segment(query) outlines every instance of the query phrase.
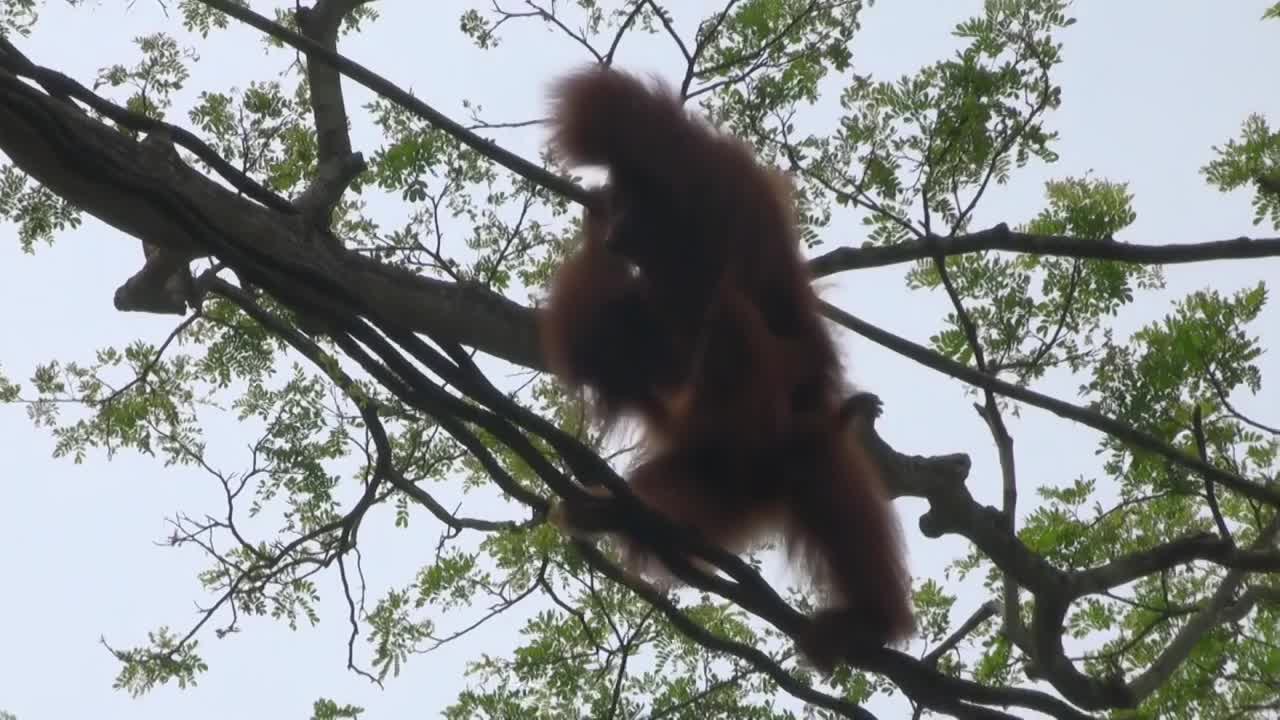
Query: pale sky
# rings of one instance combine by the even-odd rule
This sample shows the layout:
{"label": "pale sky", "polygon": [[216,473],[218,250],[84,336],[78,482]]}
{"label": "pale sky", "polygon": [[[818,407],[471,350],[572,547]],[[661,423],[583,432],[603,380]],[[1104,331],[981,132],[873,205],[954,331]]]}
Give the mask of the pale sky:
{"label": "pale sky", "polygon": [[[293,632],[271,621],[246,620],[239,635],[221,641],[202,635],[201,652],[212,667],[193,688],[162,687],[137,700],[110,687],[118,666],[97,639],[123,648],[144,643],[147,632],[164,623],[184,633],[203,597],[194,576],[206,564],[203,556],[159,547],[173,513],[204,514],[220,499],[220,489],[206,476],[125,453],[108,463],[99,452],[80,465],[51,458],[51,436],[30,426],[21,407],[0,407],[4,470],[0,477],[0,707],[25,720],[60,720],[87,716],[149,718],[306,717],[320,695],[366,707],[366,718],[434,717],[465,685],[462,662],[483,652],[507,655],[513,646],[510,624],[476,636],[475,642],[415,659],[383,691],[345,670],[346,615],[334,582],[327,582],[322,625]],[[1139,218],[1119,239],[1153,244],[1276,234],[1252,225],[1248,193],[1221,195],[1206,185],[1197,170],[1212,158],[1210,146],[1233,138],[1246,114],[1259,111],[1280,122],[1273,68],[1280,67],[1280,24],[1258,22],[1269,1],[1128,3],[1083,0],[1073,10],[1080,23],[1061,35],[1066,61],[1057,74],[1065,102],[1048,122],[1062,134],[1057,165],[1029,167],[984,199],[974,227],[1025,221],[1041,209],[1044,179],[1086,174],[1129,183]],[[35,365],[53,359],[90,362],[96,349],[142,338],[159,343],[176,320],[113,310],[112,291],[141,265],[138,243],[89,218],[83,227],[30,257],[20,253],[13,227],[0,233],[0,299],[11,339],[0,351],[0,368],[13,379],[25,381]],[[460,120],[464,97],[484,106],[486,120],[505,121],[540,117],[547,80],[588,57],[572,42],[533,23],[511,27],[499,49],[479,52],[457,30],[461,0],[378,3],[383,19],[339,49]],[[991,441],[959,384],[845,333],[843,340],[856,382],[877,392],[886,403],[880,433],[899,450],[913,454],[968,452],[974,461],[969,487],[981,502],[998,504],[999,484]],[[90,86],[100,66],[137,61],[131,38],[161,30],[180,32],[155,0],[74,9],[51,2],[33,38],[16,42],[36,63],[56,67]],[[951,53],[957,44],[947,33],[982,4],[974,0],[884,0],[866,13],[854,50],[856,68],[886,80]],[[1021,479],[1022,516],[1034,509],[1033,487],[1096,473],[1096,433],[1031,408],[1010,421]],[[900,267],[846,274],[826,297],[897,334],[925,343],[949,307],[942,297],[905,291]],[[279,53],[264,58],[257,31],[240,26],[198,44],[201,58],[171,120],[184,124],[186,104],[201,89],[222,90],[275,76],[293,56]],[[1280,260],[1167,267],[1168,290],[1141,296],[1115,323],[1120,334],[1169,312],[1171,299],[1210,285],[1226,293],[1262,280],[1280,284]],[[367,522],[365,563],[372,599],[430,557],[434,526],[409,535],[391,530],[386,512]],[[924,502],[900,501],[897,506],[910,533],[913,572],[941,580],[945,563],[966,549],[956,536],[925,542],[914,529]],[[661,39],[625,42],[617,63],[627,69],[673,73],[680,59]],[[222,417],[209,432],[211,456],[231,469],[240,468],[251,433]],[[1241,410],[1277,422],[1279,362],[1274,353],[1263,356],[1264,394],[1232,398]],[[353,143],[369,156],[380,140],[356,108],[371,95],[348,81],[348,107],[356,113]],[[506,146],[533,157],[543,136],[539,130],[492,135]],[[862,240],[859,226],[840,216],[825,235],[827,248]],[[1280,311],[1273,304],[1253,328],[1269,347],[1280,343]],[[712,2],[669,3],[686,35]],[[953,620],[960,622],[983,597],[977,577],[965,581]],[[1073,401],[1080,379],[1059,378],[1035,387]],[[383,222],[399,218],[402,209],[381,200],[370,206]],[[251,3],[261,13],[290,3]],[[443,632],[457,625],[448,616],[438,622]],[[835,112],[830,97],[819,112]]]}

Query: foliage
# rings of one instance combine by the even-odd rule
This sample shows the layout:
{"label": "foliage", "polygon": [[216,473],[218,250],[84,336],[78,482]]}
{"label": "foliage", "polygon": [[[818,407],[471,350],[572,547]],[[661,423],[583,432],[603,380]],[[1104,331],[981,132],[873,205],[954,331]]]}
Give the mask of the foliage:
{"label": "foliage", "polygon": [[[138,647],[111,651],[122,665],[115,685],[137,696],[168,682],[186,688],[208,669],[198,642],[237,632],[245,617],[268,616],[292,628],[325,620],[358,623],[349,667],[378,683],[499,616],[518,617],[518,632],[498,655],[478,652],[466,669],[473,682],[444,716],[786,718],[827,716],[790,698],[756,661],[708,649],[646,599],[616,582],[539,518],[552,489],[522,447],[459,409],[426,413],[410,389],[418,373],[467,408],[486,406],[478,389],[460,388],[410,364],[379,375],[357,347],[303,327],[304,310],[241,283],[247,297],[211,294],[164,341],[98,349],[89,361],[51,360],[34,368],[24,384],[0,375],[0,402],[24,405],[33,424],[53,434],[57,457],[92,463],[127,450],[206,473],[227,504],[216,516],[175,518],[170,545],[198,547],[210,560],[198,583],[220,602],[189,632],[158,628]],[[893,80],[859,72],[853,53],[864,1],[742,0],[690,27],[676,3],[576,1],[511,10],[480,2],[460,15],[458,29],[481,49],[500,53],[504,37],[538,28],[565,34],[593,58],[610,58],[622,32],[668,37],[689,68],[675,83],[717,122],[752,142],[764,158],[794,170],[805,245],[816,249],[834,216],[850,212],[864,224],[869,250],[965,237],[983,197],[1030,164],[1058,160],[1046,119],[1064,100],[1053,72],[1063,61],[1057,35],[1074,23],[1063,0],[987,0],[982,13],[954,27],[961,50]],[[1126,183],[1084,175],[1048,181],[1043,205],[1012,231],[1028,238],[1070,238],[1081,250],[1075,257],[1038,251],[919,255],[904,274],[907,290],[943,292],[953,307],[928,338],[935,353],[1025,388],[1052,376],[1074,379],[1088,409],[1251,482],[1274,489],[1280,468],[1278,432],[1235,411],[1232,394],[1260,391],[1262,346],[1252,328],[1270,296],[1262,283],[1229,296],[1210,287],[1189,293],[1162,319],[1125,335],[1113,323],[1119,313],[1165,285],[1161,266],[1105,257],[1137,217]],[[488,159],[484,151],[380,96],[358,109],[382,140],[329,219],[348,249],[402,271],[512,296],[536,295],[572,244],[579,222],[569,199]],[[1280,700],[1280,626],[1274,573],[1244,573],[1204,556],[1141,573],[1126,583],[1082,594],[1066,613],[1059,633],[1087,648],[1077,665],[1091,676],[1141,676],[1186,645],[1185,657],[1120,718],[1260,718]],[[1000,469],[1038,494],[1040,504],[1000,541],[1065,575],[1107,566],[1196,532],[1229,530],[1237,545],[1275,552],[1275,507],[1207,483],[1194,469],[1115,435],[1100,437],[1101,472],[1062,484],[1017,478],[1009,458]],[[280,76],[236,88],[202,88],[183,120],[220,156],[276,194],[295,197],[305,192],[324,161],[313,123],[313,82],[300,61]],[[1009,620],[984,618],[952,640],[959,588],[944,578],[917,579],[921,669],[995,687],[1043,680],[1025,631],[1044,597],[1026,604],[1006,563],[977,542],[948,574],[981,573],[987,592],[1009,604]],[[812,678],[778,628],[720,595],[686,588],[670,595],[681,613],[716,638],[759,648],[768,660],[835,699],[856,702],[904,692],[882,674],[843,669],[830,679]],[[142,117],[170,120],[199,54],[163,30],[137,39],[137,59],[101,68],[93,89]],[[1254,114],[1202,170],[1213,188],[1253,192],[1254,223],[1280,227],[1280,134]],[[352,555],[374,504],[389,504],[394,528],[440,527],[440,540],[413,574],[383,588],[366,587]],[[80,224],[80,210],[12,165],[0,166],[0,218],[15,223],[25,252]],[[580,401],[539,375],[500,391],[603,454],[620,442],[587,426]],[[183,0],[174,19],[190,37],[208,38],[235,25],[205,1]],[[998,446],[1010,447],[1001,418],[1022,406],[985,389],[982,413]],[[0,10],[0,32],[21,37],[37,20],[36,2],[8,2]],[[258,436],[232,469],[217,428],[228,420]],[[796,120],[829,93],[837,95],[841,114],[830,131]],[[311,710],[315,719],[361,717],[363,708],[320,697]],[[377,14],[363,5],[340,23],[339,35],[377,31]],[[543,436],[519,434],[562,472],[570,462]],[[320,591],[323,573],[337,574],[345,591],[337,609]],[[391,201],[403,217],[371,212],[370,200]],[[806,610],[805,588],[786,588],[786,600]],[[275,20],[297,30],[296,14],[281,9]],[[462,507],[486,509],[483,519],[462,516]],[[267,52],[294,52],[274,37]],[[951,712],[911,695],[932,712]]]}
{"label": "foliage", "polygon": [[1245,120],[1239,140],[1229,140],[1222,148],[1214,147],[1218,157],[1204,168],[1205,176],[1223,192],[1256,184],[1258,190],[1253,201],[1255,212],[1254,224],[1260,224],[1265,221],[1275,225],[1280,224],[1280,133],[1271,130],[1266,119],[1254,113]]}

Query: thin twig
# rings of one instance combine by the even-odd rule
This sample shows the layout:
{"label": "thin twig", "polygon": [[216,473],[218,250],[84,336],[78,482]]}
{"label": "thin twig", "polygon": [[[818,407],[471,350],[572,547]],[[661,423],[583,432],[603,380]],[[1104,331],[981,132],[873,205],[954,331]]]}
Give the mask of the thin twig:
{"label": "thin twig", "polygon": [[[1210,478],[1204,478],[1207,502],[1220,536],[1226,541],[1234,543],[1229,529],[1221,512],[1216,493],[1215,482]],[[1193,434],[1199,456],[1206,463],[1210,462],[1203,422],[1201,405],[1197,402],[1193,411]]]}

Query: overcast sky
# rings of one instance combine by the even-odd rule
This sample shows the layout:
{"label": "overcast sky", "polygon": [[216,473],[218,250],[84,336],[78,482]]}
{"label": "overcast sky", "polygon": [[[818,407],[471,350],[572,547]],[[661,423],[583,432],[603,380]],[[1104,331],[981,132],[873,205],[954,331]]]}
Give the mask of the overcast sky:
{"label": "overcast sky", "polygon": [[[318,695],[366,707],[370,718],[432,717],[463,688],[462,662],[482,652],[506,654],[512,646],[508,628],[481,634],[473,644],[417,659],[382,691],[345,670],[345,608],[326,602],[322,626],[292,632],[270,621],[246,621],[239,636],[222,641],[202,636],[201,651],[213,668],[191,690],[163,687],[136,701],[110,687],[118,666],[98,641],[101,635],[118,648],[141,644],[156,625],[187,628],[202,597],[194,576],[205,558],[156,546],[169,532],[164,519],[180,511],[199,516],[217,503],[221,490],[206,476],[125,453],[109,463],[98,453],[81,465],[51,458],[52,438],[31,426],[20,406],[0,411],[0,707],[25,720],[50,720],[93,716],[138,718],[304,717]],[[1252,227],[1247,193],[1222,196],[1204,183],[1197,170],[1211,158],[1210,146],[1234,137],[1247,113],[1262,112],[1280,123],[1274,69],[1280,66],[1280,24],[1259,22],[1265,1],[1128,3],[1093,0],[1076,3],[1078,24],[1062,35],[1066,62],[1056,77],[1064,89],[1064,107],[1049,119],[1062,134],[1057,165],[1024,169],[980,205],[976,227],[1025,221],[1041,208],[1045,179],[1086,173],[1131,184],[1139,219],[1117,239],[1133,242],[1186,242],[1275,233]],[[0,366],[9,377],[25,381],[34,365],[53,359],[92,362],[94,350],[143,338],[157,343],[174,327],[173,318],[115,312],[112,291],[141,265],[137,242],[91,219],[33,256],[22,255],[12,226],[0,229],[0,298],[9,340],[0,346]],[[504,122],[541,116],[545,85],[553,75],[588,59],[574,43],[533,24],[512,26],[498,50],[479,52],[457,30],[462,0],[379,3],[382,20],[340,50],[460,119],[464,98],[483,105],[486,119]],[[961,386],[847,334],[842,337],[856,381],[880,394],[886,405],[880,432],[900,451],[916,454],[969,452],[974,462],[969,485],[980,501],[998,505],[999,491],[992,444]],[[137,62],[131,38],[161,30],[180,32],[156,0],[111,0],[78,11],[53,1],[33,38],[16,41],[31,58],[90,84],[102,65]],[[976,0],[884,0],[866,14],[854,50],[857,68],[887,80],[952,52],[951,26],[981,6]],[[1033,483],[1065,483],[1096,472],[1094,432],[1031,408],[1010,421],[1022,483],[1022,515],[1033,509]],[[943,298],[904,291],[901,267],[849,274],[826,297],[899,334],[924,343],[947,308]],[[264,53],[256,31],[238,26],[199,45],[200,58],[178,110],[202,89],[220,90],[274,77],[293,56]],[[1166,313],[1173,298],[1210,285],[1227,292],[1262,281],[1280,282],[1280,261],[1269,260],[1167,268],[1168,291],[1145,295],[1117,321],[1124,333]],[[373,598],[429,557],[430,527],[417,537],[374,528],[365,560]],[[662,41],[625,42],[617,63],[628,69],[674,73],[679,57]],[[966,549],[955,537],[925,543],[913,532],[911,558],[916,575],[940,578],[945,563]],[[233,469],[242,465],[249,434],[224,418],[209,434],[212,457]],[[513,149],[533,156],[543,135],[539,130],[493,136]],[[711,2],[669,3],[687,36]],[[825,235],[827,247],[862,240],[857,225],[841,217]],[[1233,397],[1245,413],[1280,407],[1275,389],[1265,384],[1262,397]],[[1255,327],[1269,347],[1280,342],[1280,311],[1271,306]],[[353,142],[368,155],[378,147],[379,137],[357,113]],[[982,600],[976,577],[965,582],[957,622]],[[1072,400],[1079,381],[1067,379],[1037,387]],[[906,527],[913,528],[924,503],[898,503]],[[371,205],[381,221],[396,220],[404,210],[382,201]],[[1261,358],[1265,382],[1275,382],[1280,364],[1273,352]],[[347,82],[349,109],[368,101],[369,93]],[[290,3],[252,2],[260,13]],[[829,100],[817,122],[834,122]]]}

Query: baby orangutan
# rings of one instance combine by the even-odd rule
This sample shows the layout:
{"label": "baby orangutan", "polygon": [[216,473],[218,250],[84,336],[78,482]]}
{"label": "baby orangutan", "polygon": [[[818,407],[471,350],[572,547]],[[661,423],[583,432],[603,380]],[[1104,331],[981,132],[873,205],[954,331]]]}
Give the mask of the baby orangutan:
{"label": "baby orangutan", "polygon": [[[873,462],[851,432],[841,358],[822,318],[800,246],[790,184],[783,174],[757,163],[748,145],[689,115],[674,92],[614,70],[594,66],[560,79],[553,90],[553,150],[569,164],[607,167],[610,177],[585,214],[583,246],[565,262],[553,282],[546,310],[540,316],[540,334],[549,366],[567,385],[591,390],[600,419],[611,422],[626,414],[640,419],[644,430],[643,457],[628,482],[641,502],[732,552],[742,552],[765,533],[780,531],[791,555],[825,597],[807,636],[796,639],[802,652],[816,667],[828,671],[860,650],[905,640],[914,629],[910,587],[897,521]],[[554,507],[551,520],[574,533],[605,529],[589,509],[567,501]],[[631,538],[620,538],[632,570],[650,569],[652,555]]]}

